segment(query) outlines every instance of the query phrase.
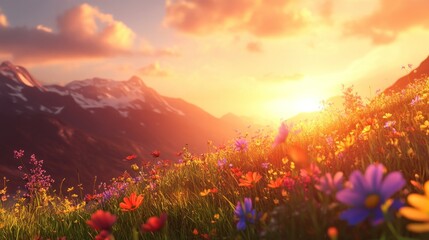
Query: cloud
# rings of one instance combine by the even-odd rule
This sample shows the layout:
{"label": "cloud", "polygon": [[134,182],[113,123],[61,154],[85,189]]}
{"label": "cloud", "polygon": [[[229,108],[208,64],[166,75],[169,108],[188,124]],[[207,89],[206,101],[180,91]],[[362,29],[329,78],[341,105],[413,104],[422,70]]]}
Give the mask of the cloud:
{"label": "cloud", "polygon": [[219,31],[246,32],[259,37],[276,37],[295,34],[308,26],[311,16],[311,12],[306,8],[300,5],[300,0],[218,0],[167,0],[166,7],[166,15],[164,21],[165,25],[183,32],[196,35],[203,35]]}
{"label": "cloud", "polygon": [[37,25],[36,28],[38,30],[50,33],[52,33],[52,29],[43,25]]}
{"label": "cloud", "polygon": [[173,53],[163,49],[157,49],[149,44],[151,51],[140,51],[135,49],[136,35],[129,27],[122,22],[117,20],[111,15],[102,12],[97,8],[88,4],[82,4],[68,10],[57,18],[58,32],[53,32],[51,28],[41,25],[34,28],[20,27],[6,27],[0,28],[0,53],[7,53],[13,56],[14,60],[21,62],[55,62],[63,60],[73,60],[103,58],[134,54],[156,56],[174,55]]}
{"label": "cloud", "polygon": [[369,15],[357,20],[347,22],[344,27],[344,34],[347,36],[352,36],[369,37],[374,44],[385,44],[393,42],[399,34],[416,27],[425,28],[429,29],[429,16],[427,13],[427,9],[429,9],[429,1],[425,0],[414,0],[410,1],[396,0],[379,0],[379,7]]}
{"label": "cloud", "polygon": [[7,27],[9,25],[8,22],[6,15],[5,16],[0,8],[0,28],[3,27]]}
{"label": "cloud", "polygon": [[158,62],[154,62],[156,63],[152,63],[143,67],[138,70],[138,74],[142,76],[159,77],[166,77],[171,75],[170,72],[162,68]]}
{"label": "cloud", "polygon": [[250,52],[255,53],[259,53],[263,51],[262,46],[263,45],[259,42],[250,42],[246,45],[246,49]]}

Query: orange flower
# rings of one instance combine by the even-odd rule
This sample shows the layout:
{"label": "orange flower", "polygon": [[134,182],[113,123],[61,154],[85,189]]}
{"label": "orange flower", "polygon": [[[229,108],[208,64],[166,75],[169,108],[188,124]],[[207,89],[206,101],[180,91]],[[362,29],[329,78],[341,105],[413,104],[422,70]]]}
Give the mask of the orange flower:
{"label": "orange flower", "polygon": [[250,187],[248,188],[253,187],[253,184],[258,182],[262,177],[258,172],[251,172],[249,171],[246,175],[242,177],[243,178],[238,180],[240,181],[239,186]]}
{"label": "orange flower", "polygon": [[134,192],[130,195],[129,199],[128,197],[124,197],[124,202],[121,202],[120,205],[119,205],[122,211],[132,211],[136,209],[141,205],[143,200],[143,196],[141,194],[137,196],[135,192]]}
{"label": "orange flower", "polygon": [[282,186],[283,184],[283,178],[277,178],[276,180],[272,181],[270,181],[270,183],[268,185],[269,188],[278,188]]}

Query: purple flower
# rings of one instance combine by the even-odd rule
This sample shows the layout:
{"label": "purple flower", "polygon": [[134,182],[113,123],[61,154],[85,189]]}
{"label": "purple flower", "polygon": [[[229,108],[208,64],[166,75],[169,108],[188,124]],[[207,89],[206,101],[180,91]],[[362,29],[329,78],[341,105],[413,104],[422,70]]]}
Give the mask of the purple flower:
{"label": "purple flower", "polygon": [[262,168],[267,169],[268,169],[269,165],[269,163],[267,162],[263,162],[265,163],[261,163]]}
{"label": "purple flower", "polygon": [[256,210],[252,208],[252,200],[249,198],[244,198],[244,203],[242,202],[238,202],[236,207],[235,210],[235,216],[238,220],[237,227],[238,230],[243,230],[247,227],[246,223],[254,224],[256,219]]}
{"label": "purple flower", "polygon": [[344,189],[337,193],[336,196],[337,200],[349,206],[349,209],[341,213],[340,218],[347,221],[351,225],[355,225],[363,221],[368,218],[370,218],[373,225],[380,224],[383,220],[383,212],[381,206],[395,193],[404,187],[405,181],[401,173],[397,171],[390,173],[383,179],[383,175],[385,168],[382,164],[371,164],[366,170],[364,175],[359,171],[354,171],[350,176],[350,182],[353,187]]}
{"label": "purple flower", "polygon": [[286,141],[287,138],[289,133],[289,128],[283,121],[279,128],[278,134],[275,139],[273,144],[273,148],[274,147]]}
{"label": "purple flower", "polygon": [[418,102],[420,102],[421,99],[418,95],[414,98],[413,98],[410,104],[411,106],[415,106]]}
{"label": "purple flower", "polygon": [[241,138],[235,141],[235,150],[241,152],[246,151],[248,148],[248,144],[246,139],[242,138]]}
{"label": "purple flower", "polygon": [[388,128],[393,127],[396,123],[396,121],[388,121],[384,124],[384,128]]}
{"label": "purple flower", "polygon": [[333,193],[343,189],[344,185],[344,176],[342,172],[337,172],[334,176],[333,178],[331,174],[332,173],[327,173],[318,180],[318,184],[315,186],[318,190],[323,192],[327,195],[329,195]]}
{"label": "purple flower", "polygon": [[221,168],[224,167],[227,162],[228,161],[224,158],[222,159],[217,161],[218,168],[219,167]]}

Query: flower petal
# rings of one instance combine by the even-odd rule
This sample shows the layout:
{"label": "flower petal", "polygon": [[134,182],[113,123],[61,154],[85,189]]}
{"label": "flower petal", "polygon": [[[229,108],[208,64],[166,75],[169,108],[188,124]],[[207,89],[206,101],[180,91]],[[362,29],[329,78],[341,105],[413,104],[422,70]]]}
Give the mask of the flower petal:
{"label": "flower petal", "polygon": [[374,192],[379,190],[381,186],[382,182],[384,166],[381,164],[372,164],[366,169],[365,174],[365,179],[371,192]]}
{"label": "flower petal", "polygon": [[356,170],[352,172],[350,176],[350,182],[352,183],[353,187],[356,191],[361,193],[365,195],[368,193],[368,185],[364,177],[360,171]]}
{"label": "flower petal", "polygon": [[428,212],[429,214],[429,198],[419,194],[410,194],[407,198],[409,204],[414,207],[425,212]]}
{"label": "flower petal", "polygon": [[351,225],[355,225],[361,222],[366,219],[369,215],[370,211],[368,209],[362,208],[353,208],[345,211],[340,214],[340,219],[348,221],[349,224]]}
{"label": "flower petal", "polygon": [[405,181],[401,173],[397,171],[388,174],[386,178],[384,180],[381,187],[380,192],[381,193],[382,201],[386,201],[389,198],[396,192],[403,188],[404,187],[406,182]]}
{"label": "flower petal", "polygon": [[237,230],[244,230],[246,227],[246,222],[244,220],[240,220],[237,224]]}
{"label": "flower petal", "polygon": [[414,208],[408,207],[402,207],[399,211],[400,214],[405,217],[411,220],[420,221],[429,221],[429,215]]}
{"label": "flower petal", "polygon": [[426,181],[424,185],[424,190],[427,197],[429,197],[429,181]]}
{"label": "flower petal", "polygon": [[375,209],[371,212],[373,213],[371,223],[373,226],[377,225],[383,222],[384,219],[384,215],[381,208],[379,207]]}
{"label": "flower petal", "polygon": [[365,199],[365,198],[364,194],[362,194],[353,190],[354,189],[344,189],[336,194],[336,199],[341,202],[347,205],[352,206],[363,206]]}
{"label": "flower petal", "polygon": [[409,224],[407,225],[407,229],[410,231],[419,233],[428,232],[429,230],[429,223],[420,224],[416,223],[412,223],[414,224]]}

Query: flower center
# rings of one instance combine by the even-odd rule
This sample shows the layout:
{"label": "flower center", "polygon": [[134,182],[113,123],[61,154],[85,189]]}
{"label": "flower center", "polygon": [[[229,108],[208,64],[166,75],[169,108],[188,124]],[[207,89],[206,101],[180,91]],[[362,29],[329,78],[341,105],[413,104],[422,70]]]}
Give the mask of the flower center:
{"label": "flower center", "polygon": [[365,207],[370,208],[375,208],[380,203],[380,199],[379,195],[375,194],[370,194],[372,195],[368,195],[365,200],[364,205],[365,203]]}
{"label": "flower center", "polygon": [[247,213],[246,216],[247,219],[250,220],[254,217],[253,216],[251,213]]}

